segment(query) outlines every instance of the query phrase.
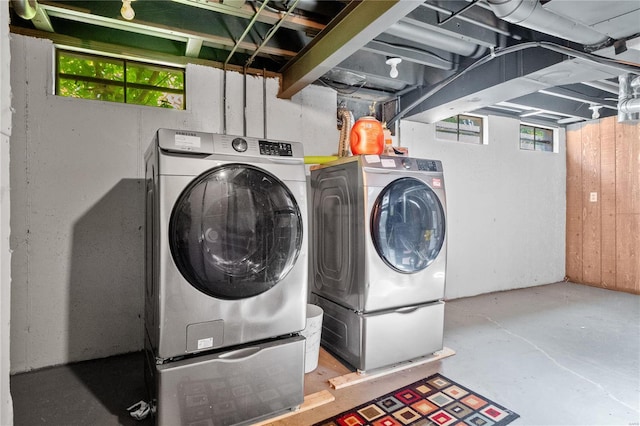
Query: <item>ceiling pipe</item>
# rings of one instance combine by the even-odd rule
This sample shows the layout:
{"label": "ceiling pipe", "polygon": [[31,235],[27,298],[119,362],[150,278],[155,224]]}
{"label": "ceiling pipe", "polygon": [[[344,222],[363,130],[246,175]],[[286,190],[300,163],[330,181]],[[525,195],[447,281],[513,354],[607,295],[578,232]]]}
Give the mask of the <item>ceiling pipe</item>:
{"label": "ceiling pipe", "polygon": [[17,15],[24,19],[29,20],[33,19],[37,12],[38,5],[37,0],[12,0],[12,4],[13,8]]}
{"label": "ceiling pipe", "polygon": [[618,122],[623,122],[639,120],[640,118],[640,97],[638,97],[640,90],[640,77],[636,76],[634,79],[634,74],[629,74],[631,73],[618,76],[619,84],[618,119]]}
{"label": "ceiling pipe", "polygon": [[384,33],[404,39],[414,41],[423,44],[441,49],[450,51],[456,54],[467,57],[478,57],[485,53],[486,48],[470,42],[456,38],[434,31],[427,31],[423,28],[413,24],[400,21],[392,25],[384,31]]}
{"label": "ceiling pipe", "polygon": [[[459,14],[454,16],[457,19],[474,25],[505,36],[514,37],[509,31],[502,29],[497,26],[487,24],[466,16]],[[445,14],[449,17],[453,17],[454,12],[436,5],[426,2],[420,6],[428,8],[437,12]]]}
{"label": "ceiling pipe", "polygon": [[544,33],[552,35],[566,40],[575,41],[587,46],[594,46],[602,44],[609,40],[608,36],[578,22],[557,14],[546,9],[542,6],[539,0],[487,0],[495,15],[499,18],[511,23]]}

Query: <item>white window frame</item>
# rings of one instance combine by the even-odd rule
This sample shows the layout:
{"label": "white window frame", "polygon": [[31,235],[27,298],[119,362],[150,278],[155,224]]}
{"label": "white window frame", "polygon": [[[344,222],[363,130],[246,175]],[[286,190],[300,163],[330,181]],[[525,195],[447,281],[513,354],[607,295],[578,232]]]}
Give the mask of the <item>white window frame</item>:
{"label": "white window frame", "polygon": [[460,115],[472,117],[480,119],[482,124],[480,134],[481,138],[480,142],[460,140],[459,137],[460,135],[458,131],[456,134],[459,139],[449,139],[440,137],[437,128],[439,123],[445,122],[442,119],[434,124],[435,139],[439,141],[446,142],[464,143],[469,144],[482,146],[488,144],[488,123],[487,116],[475,114],[464,113],[460,113],[453,116],[460,116]]}
{"label": "white window frame", "polygon": [[[518,129],[519,129],[518,136],[518,146],[519,150],[527,152],[557,153],[559,153],[559,128],[551,126],[532,123],[530,122],[520,121]],[[521,126],[528,126],[552,131],[552,151],[529,150],[522,148],[521,143],[521,132],[520,130]]]}

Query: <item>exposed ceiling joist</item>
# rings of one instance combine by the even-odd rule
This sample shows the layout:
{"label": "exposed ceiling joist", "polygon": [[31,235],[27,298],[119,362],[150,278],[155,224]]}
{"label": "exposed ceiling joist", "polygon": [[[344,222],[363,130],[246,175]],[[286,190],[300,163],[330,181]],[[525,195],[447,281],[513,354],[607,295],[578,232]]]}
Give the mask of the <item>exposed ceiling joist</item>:
{"label": "exposed ceiling joist", "polygon": [[[233,5],[211,1],[185,0],[171,0],[177,3],[212,11],[250,20],[255,14],[255,7],[245,3],[240,7]],[[282,24],[282,27],[314,34],[319,32],[325,28],[325,24],[294,14],[289,16]],[[258,22],[272,25],[277,23],[281,18],[281,14],[268,10],[264,10],[260,15]]]}
{"label": "exposed ceiling joist", "polygon": [[587,104],[592,105],[600,105],[606,108],[617,111],[617,99],[613,101],[604,101],[602,96],[590,96],[584,93],[578,93],[567,88],[563,87],[552,87],[550,88],[539,91],[541,94]]}
{"label": "exposed ceiling joist", "polygon": [[328,71],[346,59],[398,20],[420,5],[419,1],[380,1],[366,0],[359,2],[351,2],[330,25],[317,36],[300,52],[296,58],[288,63],[282,71],[283,76],[281,90],[278,96],[282,98],[290,98],[305,87],[318,79]]}
{"label": "exposed ceiling joist", "polygon": [[[204,33],[155,23],[146,22],[139,19],[135,21],[128,21],[92,14],[86,11],[78,10],[67,7],[56,6],[51,4],[42,4],[41,6],[50,16],[123,31],[182,42],[187,44],[185,48],[185,56],[196,57],[196,49],[198,45],[209,45],[233,48],[237,42],[230,37]],[[275,55],[290,58],[295,56],[297,52],[270,46],[263,46],[261,50],[266,55]],[[242,41],[238,44],[238,48],[253,53],[258,47],[255,43]]]}
{"label": "exposed ceiling joist", "polygon": [[[542,93],[534,93],[511,99],[511,102],[518,104],[527,105],[528,107],[555,113],[559,115],[577,117],[587,120],[592,119],[593,110],[590,109],[591,104],[587,103],[576,103],[569,99],[546,95]],[[610,114],[608,115],[616,115],[617,111]],[[601,110],[603,117],[605,112]]]}

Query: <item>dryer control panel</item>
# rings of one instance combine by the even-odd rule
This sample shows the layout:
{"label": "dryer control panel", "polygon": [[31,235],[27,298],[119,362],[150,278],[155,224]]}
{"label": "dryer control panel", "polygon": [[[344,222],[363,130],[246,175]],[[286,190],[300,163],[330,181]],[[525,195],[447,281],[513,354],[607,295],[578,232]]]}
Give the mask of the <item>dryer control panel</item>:
{"label": "dryer control panel", "polygon": [[423,159],[410,157],[394,156],[362,155],[363,165],[364,166],[370,169],[379,169],[402,170],[416,172],[431,172],[442,173],[442,164],[440,160]]}
{"label": "dryer control panel", "polygon": [[434,172],[438,171],[437,161],[432,160],[416,159],[416,161],[417,167],[419,171],[425,171]]}

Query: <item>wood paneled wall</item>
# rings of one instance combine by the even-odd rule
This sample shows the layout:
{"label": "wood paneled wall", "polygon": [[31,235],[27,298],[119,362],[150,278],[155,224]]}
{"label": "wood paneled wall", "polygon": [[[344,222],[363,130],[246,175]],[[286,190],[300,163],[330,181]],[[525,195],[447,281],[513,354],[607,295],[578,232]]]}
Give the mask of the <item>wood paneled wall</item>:
{"label": "wood paneled wall", "polygon": [[566,274],[570,281],[617,290],[640,294],[640,123],[617,123],[617,116],[568,127],[566,136],[567,150]]}

